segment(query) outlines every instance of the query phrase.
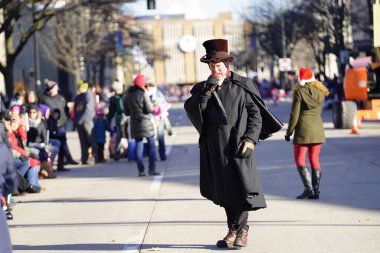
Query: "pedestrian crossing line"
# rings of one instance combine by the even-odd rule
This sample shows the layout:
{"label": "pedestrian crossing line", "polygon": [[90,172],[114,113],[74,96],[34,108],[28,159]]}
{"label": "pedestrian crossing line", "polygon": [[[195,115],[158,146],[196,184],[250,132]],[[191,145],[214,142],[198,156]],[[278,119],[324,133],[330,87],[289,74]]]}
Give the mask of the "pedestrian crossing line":
{"label": "pedestrian crossing line", "polygon": [[166,156],[169,156],[172,150],[172,146],[171,145],[166,147],[166,151],[165,152]]}
{"label": "pedestrian crossing line", "polygon": [[150,191],[153,191],[154,192],[159,190],[160,189],[163,177],[163,175],[157,175],[159,176],[154,176],[154,177],[150,185]]}
{"label": "pedestrian crossing line", "polygon": [[127,239],[127,242],[123,248],[123,252],[132,253],[136,253],[140,252],[141,245],[142,245],[145,234],[145,230],[143,229],[133,232],[135,233]]}

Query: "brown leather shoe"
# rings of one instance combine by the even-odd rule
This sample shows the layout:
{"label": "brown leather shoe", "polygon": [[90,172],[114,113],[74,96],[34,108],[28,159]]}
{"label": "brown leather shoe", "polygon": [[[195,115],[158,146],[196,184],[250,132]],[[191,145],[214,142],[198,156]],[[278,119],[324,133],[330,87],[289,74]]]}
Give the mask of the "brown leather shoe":
{"label": "brown leather shoe", "polygon": [[240,226],[238,230],[237,231],[236,235],[236,239],[234,243],[234,246],[239,247],[243,247],[247,246],[248,236],[248,234],[249,226],[247,225],[243,226]]}
{"label": "brown leather shoe", "polygon": [[235,229],[230,229],[228,233],[224,239],[223,240],[219,240],[216,245],[220,248],[230,248],[234,246],[234,243],[237,236],[237,230]]}

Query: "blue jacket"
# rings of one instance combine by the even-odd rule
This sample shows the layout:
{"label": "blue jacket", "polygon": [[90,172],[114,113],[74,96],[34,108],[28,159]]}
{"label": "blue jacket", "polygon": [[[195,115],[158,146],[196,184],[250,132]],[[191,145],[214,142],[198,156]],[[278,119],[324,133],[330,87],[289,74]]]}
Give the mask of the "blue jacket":
{"label": "blue jacket", "polygon": [[94,118],[93,120],[94,126],[92,132],[93,137],[96,142],[96,143],[100,143],[102,144],[106,143],[106,131],[112,132],[111,131],[108,120],[105,118],[101,120],[97,118]]}

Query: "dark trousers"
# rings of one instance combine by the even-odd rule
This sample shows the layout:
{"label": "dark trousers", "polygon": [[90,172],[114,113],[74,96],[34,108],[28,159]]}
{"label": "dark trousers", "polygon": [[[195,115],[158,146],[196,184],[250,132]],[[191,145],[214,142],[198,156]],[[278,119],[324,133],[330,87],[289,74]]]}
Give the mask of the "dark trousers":
{"label": "dark trousers", "polygon": [[[92,148],[92,151],[94,151],[92,137],[91,132],[92,134],[93,123],[91,122],[89,122],[82,125],[77,125],[77,129],[79,137],[81,148],[81,159],[82,163],[86,163],[88,162],[89,154],[89,148]],[[93,153],[93,157],[94,156],[97,154]]]}
{"label": "dark trousers", "polygon": [[97,143],[97,160],[100,162],[104,161],[104,148],[105,144],[103,143]]}
{"label": "dark trousers", "polygon": [[227,217],[227,224],[229,228],[235,228],[239,226],[246,226],[248,221],[248,211],[243,211],[243,208],[239,206],[227,206],[225,207],[224,207]]}

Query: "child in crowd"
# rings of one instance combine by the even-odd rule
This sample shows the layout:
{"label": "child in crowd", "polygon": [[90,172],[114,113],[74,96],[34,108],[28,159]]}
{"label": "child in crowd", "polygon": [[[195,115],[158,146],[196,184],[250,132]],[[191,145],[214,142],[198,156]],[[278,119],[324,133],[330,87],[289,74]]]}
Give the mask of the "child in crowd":
{"label": "child in crowd", "polygon": [[93,121],[94,122],[94,126],[92,131],[92,135],[96,144],[97,160],[96,162],[101,163],[106,161],[104,157],[104,148],[106,141],[106,131],[112,132],[111,131],[110,126],[108,121],[105,117],[105,114],[104,109],[100,108],[96,110],[96,116]]}

